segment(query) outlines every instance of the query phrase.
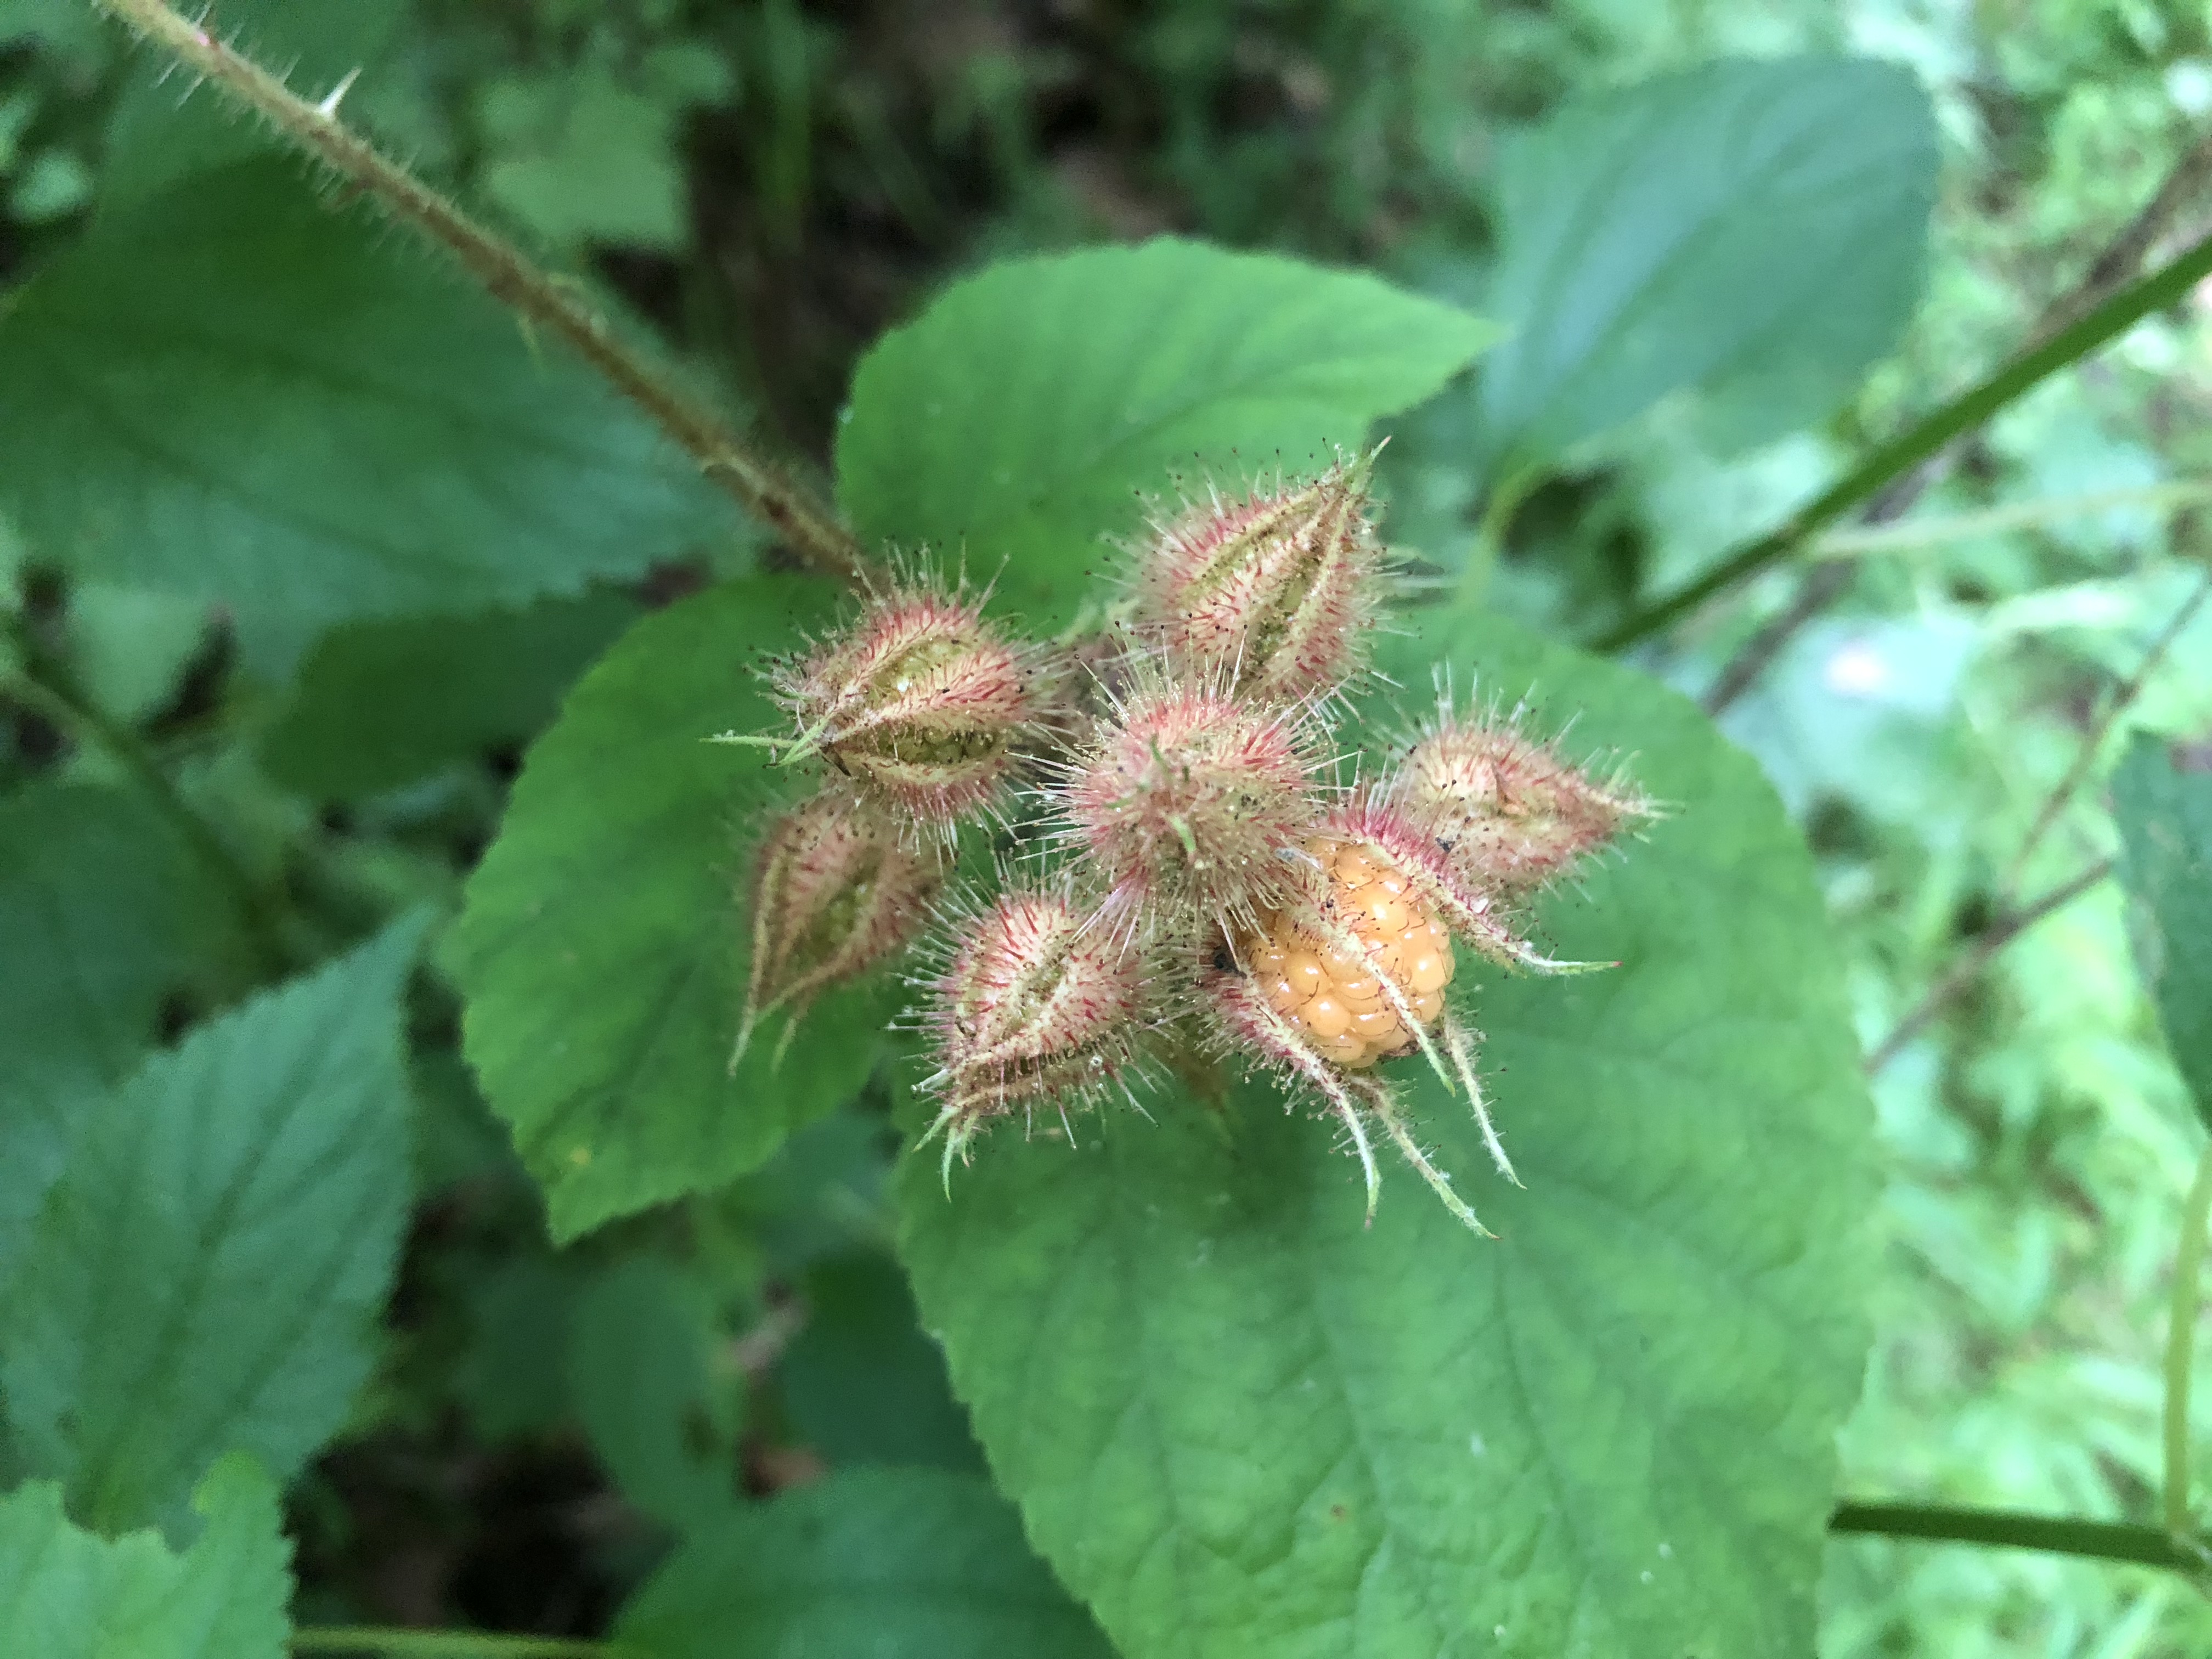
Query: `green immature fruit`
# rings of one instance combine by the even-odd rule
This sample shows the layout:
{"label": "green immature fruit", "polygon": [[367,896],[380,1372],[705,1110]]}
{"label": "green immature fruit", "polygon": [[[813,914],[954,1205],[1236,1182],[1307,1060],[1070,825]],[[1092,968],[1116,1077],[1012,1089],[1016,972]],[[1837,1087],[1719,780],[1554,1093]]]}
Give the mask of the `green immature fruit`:
{"label": "green immature fruit", "polygon": [[732,1066],[745,1050],[759,1019],[779,1009],[799,1010],[823,990],[858,977],[911,943],[942,885],[943,870],[933,854],[910,847],[882,808],[840,787],[817,795],[781,814],[770,826],[759,853],[752,896],[752,950],[750,978]]}
{"label": "green immature fruit", "polygon": [[1462,881],[1509,898],[1524,896],[1570,872],[1578,862],[1600,852],[1633,823],[1659,815],[1652,803],[1622,775],[1601,780],[1565,761],[1552,746],[1532,741],[1510,725],[1457,716],[1447,707],[1409,751],[1388,791],[1406,817],[1433,838]]}
{"label": "green immature fruit", "polygon": [[950,967],[939,982],[928,1023],[933,1035],[936,1067],[923,1086],[945,1103],[930,1133],[944,1137],[945,1169],[990,1122],[1019,1111],[1026,1117],[1039,1104],[1089,1103],[1121,1077],[1133,1059],[1137,1038],[1146,1025],[1146,987],[1144,959],[1108,936],[1065,890],[1003,892],[959,927]]}
{"label": "green immature fruit", "polygon": [[1061,835],[1106,887],[1103,921],[1119,937],[1158,938],[1254,915],[1288,902],[1302,885],[1301,843],[1319,811],[1310,778],[1315,763],[1293,714],[1254,702],[1213,684],[1189,684],[1149,675],[1097,723],[1090,744],[1067,764],[1054,793],[1065,821]]}
{"label": "green immature fruit", "polygon": [[1237,500],[1212,499],[1158,526],[1140,554],[1135,576],[1138,622],[1172,664],[1229,677],[1246,696],[1280,702],[1303,702],[1337,691],[1362,667],[1365,635],[1373,623],[1383,553],[1370,523],[1368,485],[1373,456],[1340,464],[1316,480]]}
{"label": "green immature fruit", "polygon": [[988,811],[998,803],[1015,763],[1018,745],[1039,719],[1035,649],[1010,641],[981,614],[981,600],[918,581],[890,586],[871,595],[855,623],[775,672],[775,686],[801,732],[781,757],[787,763],[818,752],[919,839],[950,841],[962,821]]}

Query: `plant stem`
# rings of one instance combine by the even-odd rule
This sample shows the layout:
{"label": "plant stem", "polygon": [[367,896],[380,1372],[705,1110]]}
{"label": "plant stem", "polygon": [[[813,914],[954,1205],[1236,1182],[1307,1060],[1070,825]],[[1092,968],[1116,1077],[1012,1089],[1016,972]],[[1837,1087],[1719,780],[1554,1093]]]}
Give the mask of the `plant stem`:
{"label": "plant stem", "polygon": [[[1802,580],[1798,594],[1781,615],[1754,635],[1728,665],[1705,700],[1707,713],[1717,716],[1748,690],[1800,630],[1848,590],[1851,576],[1836,568],[1838,557],[1939,540],[1946,532],[1955,536],[2041,521],[2069,503],[2044,502],[1938,520],[1899,524],[1928,488],[1949,470],[1964,440],[1957,440],[1875,491],[1865,505],[1860,527],[1825,536],[1811,550],[1819,562]],[[2212,167],[2212,136],[2206,137],[2167,176],[2152,198],[2098,255],[2078,283],[2048,305],[2025,337],[2033,343],[2044,342],[2106,300],[2136,273],[2146,254],[2165,234],[2172,221],[2194,201]],[[2160,486],[2160,490],[2204,489],[2202,480],[2193,486]],[[2086,510],[2087,497],[2070,498],[2074,510]]]}
{"label": "plant stem", "polygon": [[137,33],[208,79],[401,220],[450,252],[486,291],[524,318],[560,337],[698,460],[706,473],[746,509],[781,535],[809,565],[852,585],[860,584],[866,563],[849,535],[833,516],[773,465],[751,453],[720,419],[614,337],[605,321],[578,300],[574,290],[386,156],[337,118],[337,106],[351,77],[318,103],[300,98],[271,74],[160,0],[92,0]]}
{"label": "plant stem", "polygon": [[2112,341],[2145,316],[2178,301],[2212,270],[2212,234],[2208,234],[2166,264],[2121,289],[2045,342],[2016,356],[1980,382],[1881,446],[1823,495],[1700,576],[1653,603],[1593,641],[1591,649],[1616,652],[1643,640],[1711,598],[1794,555],[1808,539],[1890,483],[1978,426],[2041,381]]}
{"label": "plant stem", "polygon": [[2124,284],[2158,242],[2165,237],[2174,221],[2200,200],[2212,175],[2212,133],[2208,133],[2176,163],[2148,203],[2098,255],[2074,288],[2051,302],[2034,333],[2037,338],[2053,332],[2075,320]]}
{"label": "plant stem", "polygon": [[[1815,562],[1800,580],[1796,595],[1783,611],[1746,641],[1724,668],[1700,703],[1709,716],[1717,719],[1751,688],[1806,626],[1844,594],[1856,573],[1839,561]],[[1893,480],[1867,503],[1861,518],[1863,526],[1886,526],[1906,514],[1948,465],[1948,451]]]}
{"label": "plant stem", "polygon": [[396,1656],[398,1659],[618,1659],[624,1650],[611,1643],[581,1638],[372,1626],[307,1626],[295,1630],[289,1642],[294,1653],[368,1653]]}
{"label": "plant stem", "polygon": [[198,811],[186,802],[134,733],[112,720],[88,699],[37,665],[35,658],[27,649],[23,668],[0,678],[0,694],[16,701],[76,739],[107,754],[230,897],[238,912],[259,969],[271,978],[283,975],[293,963],[280,914],[261,885]]}
{"label": "plant stem", "polygon": [[1866,1059],[1863,1069],[1869,1077],[1879,1073],[1954,998],[1977,978],[1999,951],[2021,933],[2106,879],[2114,870],[2113,860],[2106,857],[2018,911],[2007,914],[1978,934],[1972,947],[1948,969]]}
{"label": "plant stem", "polygon": [[2206,1559],[2195,1538],[2175,1536],[2161,1527],[2096,1522],[2003,1510],[1950,1506],[1847,1502],[1838,1506],[1828,1522],[1831,1533],[1875,1535],[2018,1548],[2167,1568],[2197,1576],[2205,1571]]}
{"label": "plant stem", "polygon": [[2208,1213],[2212,1212],[2212,1146],[2206,1147],[2186,1200],[2177,1249],[2164,1371],[2164,1517],[2169,1532],[2185,1535],[2191,1528],[2191,1373],[2200,1298],[2200,1278],[2207,1237]]}
{"label": "plant stem", "polygon": [[2212,501],[2212,478],[2190,477],[2156,485],[2043,498],[1975,511],[1840,531],[1822,537],[1808,550],[1810,557],[1826,562],[1909,551],[2016,530],[2037,528],[2054,521],[2116,509],[2134,508],[2165,512]]}
{"label": "plant stem", "polygon": [[2133,674],[2122,684],[2085,738],[2066,775],[2045,800],[2009,865],[2003,886],[2008,893],[2014,890],[2032,856],[2094,769],[2107,738],[2124,714],[2138,700],[2148,681],[2212,592],[2212,571],[2207,571],[2148,647]]}

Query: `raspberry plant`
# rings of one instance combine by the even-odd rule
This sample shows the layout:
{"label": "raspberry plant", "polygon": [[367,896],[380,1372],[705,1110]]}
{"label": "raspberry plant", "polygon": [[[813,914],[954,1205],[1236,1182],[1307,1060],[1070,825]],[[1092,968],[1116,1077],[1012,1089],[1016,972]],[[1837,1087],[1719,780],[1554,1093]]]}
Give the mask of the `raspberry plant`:
{"label": "raspberry plant", "polygon": [[[1378,1127],[1462,1221],[1486,1230],[1418,1144],[1393,1090],[1370,1073],[1378,1061],[1419,1050],[1448,1090],[1463,1088],[1498,1171],[1513,1173],[1484,1104],[1470,1029],[1445,1008],[1455,934],[1501,964],[1565,972],[1518,933],[1515,908],[1654,810],[1618,775],[1602,784],[1496,718],[1468,718],[1449,702],[1397,766],[1364,781],[1327,785],[1322,773],[1361,767],[1358,754],[1334,757],[1385,578],[1366,492],[1370,457],[1311,480],[1187,509],[1144,538],[1109,631],[1067,648],[1016,647],[985,623],[981,602],[927,578],[870,593],[859,616],[771,676],[798,729],[789,738],[724,734],[775,750],[778,766],[821,752],[834,776],[769,831],[752,897],[753,963],[738,1050],[764,1011],[878,968],[927,908],[964,820],[993,819],[1004,845],[1059,842],[1066,856],[1051,891],[1019,891],[947,920],[950,961],[925,1019],[935,1041],[923,1089],[944,1103],[924,1141],[942,1139],[945,1172],[994,1119],[1055,1107],[1072,1145],[1069,1110],[1121,1085],[1148,1060],[1188,1073],[1197,1045],[1250,1057],[1316,1094],[1359,1158],[1371,1221],[1380,1183],[1369,1127]],[[1026,769],[1043,830],[1002,799],[1011,778]]]}
{"label": "raspberry plant", "polygon": [[[835,509],[764,459],[629,328],[392,164],[346,122],[344,63],[307,98],[158,0],[105,3],[347,184],[326,201],[253,133],[133,85],[101,213],[0,312],[0,504],[44,561],[225,607],[244,670],[290,687],[252,756],[291,821],[367,810],[447,759],[537,733],[461,892],[402,864],[319,872],[346,899],[319,910],[235,847],[222,775],[158,757],[82,685],[33,605],[14,617],[8,698],[94,758],[0,798],[8,1086],[0,1111],[0,1634],[26,1650],[264,1658],[295,1651],[1279,1656],[1802,1654],[1830,1525],[2076,1548],[2189,1568],[2186,1410],[2162,1530],[1836,1504],[1835,1433],[1861,1382],[1874,1169],[1858,1053],[1808,853],[1756,765],[1660,680],[1521,626],[1393,522],[1425,487],[1376,438],[1468,419],[1498,524],[1570,449],[1680,392],[1716,421],[1823,416],[1894,335],[1910,304],[1934,147],[1926,100],[1894,71],[1841,62],[1722,64],[1569,108],[1504,157],[1492,322],[1370,276],[1175,239],[1004,260],[951,284],[860,363],[834,454]],[[475,1280],[477,1323],[523,1332],[438,1395],[485,1432],[580,1437],[618,1491],[635,1580],[606,1641],[337,1628],[289,1594],[281,1492],[314,1513],[317,1452],[389,1416],[434,1343],[378,1342],[414,1200],[503,1180],[511,1153],[550,1243]],[[2164,265],[1898,438],[1779,529],[1612,629],[1634,641],[1802,539],[2212,269],[2212,241]],[[2122,774],[2128,876],[2155,918],[2164,1015],[2200,1088],[2203,792],[2145,750]],[[886,1284],[811,1243],[875,1182],[899,1263]],[[2176,1274],[2180,1401],[2209,1175]],[[472,290],[401,246],[354,196],[454,255]],[[783,1416],[728,1382],[732,1368],[779,1375]],[[496,1127],[496,1148],[456,1153],[454,1119]],[[803,1331],[763,1261],[804,1282]],[[287,13],[240,5],[281,46]]]}

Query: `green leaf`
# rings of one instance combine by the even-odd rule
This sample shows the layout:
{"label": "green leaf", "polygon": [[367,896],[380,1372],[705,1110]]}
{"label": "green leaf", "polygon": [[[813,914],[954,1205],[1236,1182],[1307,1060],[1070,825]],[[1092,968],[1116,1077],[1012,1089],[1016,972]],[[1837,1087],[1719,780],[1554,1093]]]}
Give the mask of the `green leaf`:
{"label": "green leaf", "polygon": [[1827,415],[1901,333],[1918,292],[1937,157],[1933,112],[1917,80],[1902,66],[1859,61],[1720,62],[1626,88],[1587,94],[1500,149],[1496,187],[1502,246],[1490,296],[1492,312],[1513,331],[1484,367],[1480,392],[1491,458],[1498,473],[1553,459],[1571,444],[1626,421],[1672,391],[1696,387],[1724,446],[1744,446]]}
{"label": "green leaf", "polygon": [[733,1076],[727,1068],[744,983],[748,939],[738,899],[744,842],[766,797],[761,750],[708,744],[712,733],[772,730],[781,720],[753,674],[763,650],[789,647],[801,623],[824,617],[832,595],[824,583],[763,575],[711,590],[646,618],[580,681],[556,723],[529,752],[500,835],[469,884],[465,914],[447,940],[447,962],[465,999],[465,1048],[495,1111],[511,1126],[525,1163],[547,1189],[551,1232],[564,1242],[611,1218],[691,1192],[712,1189],[766,1160],[791,1131],[854,1096],[872,1069],[897,994],[887,977],[824,997],[806,1016],[779,1067],[773,1042],[754,1042]]}
{"label": "green leaf", "polygon": [[206,647],[211,622],[204,605],[137,589],[82,580],[73,586],[67,603],[65,648],[77,688],[98,709],[130,726],[140,725],[175,701],[183,675]]}
{"label": "green leaf", "polygon": [[1179,470],[1194,489],[1208,479],[1240,486],[1254,472],[1327,464],[1330,446],[1360,444],[1371,421],[1428,398],[1496,337],[1496,330],[1468,314],[1358,275],[1170,239],[1006,262],[948,289],[917,321],[884,337],[861,363],[836,449],[840,500],[863,538],[931,545],[997,581],[1004,605],[1042,629],[1065,623],[1114,556],[1101,537],[1139,530],[1146,496],[1168,493]]}
{"label": "green leaf", "polygon": [[9,1086],[96,1088],[121,1079],[151,1041],[161,1003],[189,982],[196,956],[219,957],[235,943],[222,898],[173,827],[137,793],[84,784],[40,781],[0,799],[0,935],[9,945],[0,956],[0,1069]]}
{"label": "green leaf", "polygon": [[35,1472],[64,1480],[73,1512],[103,1531],[168,1519],[197,1477],[225,1449],[246,1449],[282,1480],[338,1427],[370,1364],[372,1328],[391,1279],[409,1197],[400,996],[423,928],[420,917],[400,921],[369,945],[195,1031],[175,1050],[158,1054],[88,1115],[0,1310],[0,1375],[14,1427]]}
{"label": "green leaf", "polygon": [[453,1391],[468,1412],[473,1433],[488,1442],[547,1431],[564,1419],[569,1401],[564,1368],[550,1359],[567,1352],[574,1316],[577,1274],[567,1262],[524,1255],[501,1258],[479,1275],[464,1280],[469,1325],[469,1340],[453,1373]]}
{"label": "green leaf", "polygon": [[806,1319],[777,1368],[782,1397],[799,1438],[835,1468],[862,1464],[927,1465],[980,1473],[982,1464],[964,1413],[951,1395],[941,1351],[920,1328],[910,1291],[898,1267],[877,1251],[848,1251],[810,1267],[801,1285]]}
{"label": "green leaf", "polygon": [[521,126],[483,167],[482,188],[507,218],[553,246],[571,247],[590,241],[677,252],[689,245],[690,208],[679,137],[685,112],[683,101],[651,97],[618,78],[611,65],[586,62],[539,79],[502,77],[484,86],[481,96],[487,127]]}
{"label": "green leaf", "polygon": [[98,74],[103,59],[104,30],[100,18],[75,0],[0,0],[0,46],[26,45],[47,55],[70,73],[90,78]]}
{"label": "green leaf", "polygon": [[537,349],[506,313],[365,216],[326,209],[282,161],[250,161],[183,181],[95,228],[18,294],[0,322],[0,499],[34,550],[88,574],[228,605],[267,663],[325,623],[349,617],[513,604],[690,555],[731,532],[731,520],[694,465],[580,364],[550,345]]}
{"label": "green leaf", "polygon": [[2138,734],[2113,778],[2113,807],[2124,846],[2121,872],[2138,912],[2145,970],[2172,1056],[2203,1118],[2212,1127],[2212,774],[2179,770],[2158,739]]}
{"label": "green leaf", "polygon": [[1484,702],[1543,690],[1539,730],[1574,718],[1573,751],[1620,746],[1674,815],[1540,910],[1546,942],[1565,957],[1621,963],[1571,979],[1508,978],[1468,963],[1492,1108],[1527,1190],[1492,1176],[1467,1111],[1414,1062],[1390,1068],[1427,1140],[1500,1240],[1470,1234],[1402,1167],[1389,1170],[1376,1225],[1363,1231],[1361,1182],[1331,1127],[1256,1081],[1218,1115],[1176,1095],[1090,1123],[1081,1146],[996,1134],[945,1192],[930,1159],[908,1158],[900,1174],[901,1250],[1000,1486],[1023,1505],[1030,1536],[1130,1659],[1386,1659],[1449,1651],[1559,1659],[1808,1653],[1838,1425],[1856,1395],[1865,1350],[1870,1116],[1811,860],[1759,771],[1682,698],[1634,672],[1548,645],[1492,617],[1453,611],[1415,616],[1383,666],[1406,685],[1445,659]]}
{"label": "green leaf", "polygon": [[641,1510],[681,1534],[720,1521],[736,1502],[736,1410],[716,1383],[712,1313],[701,1285],[671,1263],[647,1257],[630,1257],[607,1267],[586,1288],[576,1304],[568,1351],[568,1391],[599,1458],[624,1495]]}
{"label": "green leaf", "polygon": [[191,1548],[179,1556],[153,1531],[135,1532],[111,1541],[76,1528],[65,1516],[62,1487],[52,1482],[33,1481],[0,1498],[0,1650],[39,1659],[281,1659],[287,1650],[289,1546],[281,1534],[276,1487],[250,1458],[234,1454],[220,1461],[199,1485],[192,1501],[205,1524]]}
{"label": "green leaf", "polygon": [[618,1620],[616,1640],[652,1659],[842,1659],[864,1652],[872,1659],[951,1659],[951,1656],[1034,1656],[1036,1659],[1108,1659],[1113,1651],[1028,1548],[1013,1511],[980,1479],[938,1471],[869,1469],[847,1472],[739,1510],[711,1532],[693,1538],[639,1592]]}
{"label": "green leaf", "polygon": [[317,799],[355,799],[416,781],[442,765],[532,737],[555,717],[562,696],[594,658],[640,613],[635,602],[617,593],[596,592],[574,599],[544,601],[526,610],[361,623],[334,629],[321,639],[303,663],[286,708],[262,740],[262,762],[276,781]]}
{"label": "green leaf", "polygon": [[188,986],[198,962],[221,962],[237,943],[224,898],[171,826],[135,793],[82,785],[40,781],[0,800],[0,1281],[3,1281],[47,1188],[60,1174],[72,1127],[88,1103],[126,1073],[153,1040],[164,999]]}

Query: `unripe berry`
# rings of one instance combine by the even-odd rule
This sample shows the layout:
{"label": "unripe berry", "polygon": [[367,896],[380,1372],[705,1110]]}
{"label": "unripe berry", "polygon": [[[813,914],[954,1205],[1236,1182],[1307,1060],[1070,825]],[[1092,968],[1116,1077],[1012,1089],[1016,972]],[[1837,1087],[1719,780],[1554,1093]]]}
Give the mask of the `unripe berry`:
{"label": "unripe berry", "polygon": [[1126,937],[1188,933],[1200,922],[1247,919],[1289,902],[1303,886],[1299,847],[1319,811],[1309,780],[1314,765],[1291,713],[1255,707],[1212,684],[1194,685],[1153,679],[1121,699],[1112,717],[1098,721],[1091,746],[1071,763],[1055,793],[1066,821],[1066,835],[1108,889],[1103,916],[1114,932]]}
{"label": "unripe berry", "polygon": [[960,927],[949,968],[938,982],[927,1023],[935,1037],[935,1070],[922,1086],[945,1102],[930,1133],[945,1136],[945,1168],[992,1120],[1046,1103],[1092,1099],[1129,1066],[1145,1024],[1146,960],[1107,936],[1063,890],[1004,891]]}
{"label": "unripe berry", "polygon": [[1650,801],[1621,777],[1603,783],[1563,760],[1551,746],[1533,742],[1510,726],[1457,717],[1447,710],[1415,744],[1391,781],[1390,793],[1412,820],[1434,836],[1464,878],[1516,897],[1541,887],[1603,848],[1632,821],[1655,816]]}
{"label": "unripe berry", "polygon": [[1034,652],[1007,641],[981,614],[981,601],[916,582],[872,593],[854,624],[775,672],[775,687],[802,733],[783,759],[819,752],[860,787],[930,836],[950,840],[959,821],[994,806],[1014,765],[1017,747],[1038,715]]}
{"label": "unripe berry", "polygon": [[1229,676],[1246,695],[1283,702],[1307,700],[1340,689],[1361,666],[1365,632],[1372,623],[1382,554],[1368,519],[1368,483],[1373,456],[1340,463],[1316,480],[1237,501],[1212,500],[1158,527],[1140,554],[1135,574],[1138,624],[1158,640],[1170,662]]}
{"label": "unripe berry", "polygon": [[775,818],[759,849],[752,896],[752,948],[749,984],[732,1066],[743,1054],[760,1018],[781,1008],[800,1009],[821,991],[859,976],[911,942],[941,887],[943,876],[936,858],[907,845],[883,811],[842,787],[803,800]]}

